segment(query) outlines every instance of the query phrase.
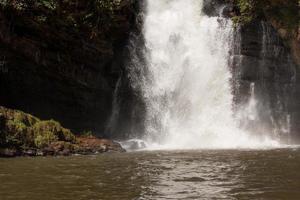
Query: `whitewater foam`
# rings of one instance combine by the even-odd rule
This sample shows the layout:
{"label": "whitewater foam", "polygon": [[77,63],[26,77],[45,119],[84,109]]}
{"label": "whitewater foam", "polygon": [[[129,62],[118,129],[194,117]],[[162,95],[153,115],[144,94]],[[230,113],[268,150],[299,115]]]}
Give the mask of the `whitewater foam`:
{"label": "whitewater foam", "polygon": [[170,149],[237,148],[279,147],[280,143],[265,136],[256,136],[238,127],[238,120],[234,118],[234,114],[232,109],[233,101],[231,82],[232,75],[229,68],[230,59],[229,52],[233,42],[233,26],[230,20],[220,17],[207,17],[202,12],[202,0],[148,0],[144,28],[146,66],[137,65],[133,67],[146,67],[145,73],[131,79],[139,81],[132,83],[139,89],[146,106],[145,126],[146,132],[143,139],[148,149]]}

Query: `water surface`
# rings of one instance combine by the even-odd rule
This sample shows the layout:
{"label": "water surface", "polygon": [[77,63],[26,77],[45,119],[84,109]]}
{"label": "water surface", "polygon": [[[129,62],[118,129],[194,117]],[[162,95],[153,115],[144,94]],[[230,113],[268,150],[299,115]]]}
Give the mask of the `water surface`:
{"label": "water surface", "polygon": [[82,200],[98,200],[154,199],[268,199],[272,200],[281,199],[295,200],[300,198],[300,149],[279,149],[277,150],[263,150],[259,151],[249,150],[230,150],[174,151],[138,152],[119,154],[107,154],[92,156],[55,157],[37,158],[26,158],[0,159],[0,200],[7,200]]}

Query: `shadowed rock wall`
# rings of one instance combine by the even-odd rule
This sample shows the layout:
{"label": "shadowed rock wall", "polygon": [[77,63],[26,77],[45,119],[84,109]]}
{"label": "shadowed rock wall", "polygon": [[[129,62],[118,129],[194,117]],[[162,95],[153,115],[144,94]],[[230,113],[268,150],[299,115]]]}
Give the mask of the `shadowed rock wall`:
{"label": "shadowed rock wall", "polygon": [[256,101],[255,119],[248,120],[244,125],[258,133],[270,133],[272,137],[280,138],[286,142],[292,142],[291,140],[299,137],[297,130],[299,130],[298,126],[300,105],[298,100],[299,96],[299,82],[297,79],[299,72],[297,66],[293,60],[289,49],[284,44],[282,40],[278,35],[274,28],[267,22],[263,21],[257,21],[238,28],[236,35],[236,48],[233,54],[233,71],[235,102],[237,107],[248,105],[252,94]]}
{"label": "shadowed rock wall", "polygon": [[40,1],[14,1],[9,5],[0,5],[0,105],[15,109],[19,109],[44,119],[52,118],[60,122],[66,127],[76,131],[92,130],[102,135],[111,112],[114,91],[123,66],[123,50],[127,43],[130,32],[135,29],[136,21],[137,0],[123,0],[115,4],[113,0],[108,6],[96,0],[82,1],[71,0],[65,1],[48,0],[52,4],[39,4]]}
{"label": "shadowed rock wall", "polygon": [[[253,97],[256,100],[254,113],[246,113],[246,119],[241,119],[241,126],[259,134],[264,133],[269,133],[273,137],[280,137],[282,141],[294,143],[300,141],[300,127],[299,123],[300,119],[300,83],[299,79],[300,75],[300,69],[297,65],[297,48],[295,48],[296,39],[291,37],[297,35],[296,32],[292,34],[287,34],[288,30],[284,25],[291,23],[283,21],[289,18],[276,19],[281,23],[275,22],[271,12],[267,12],[258,14],[253,18],[252,22],[237,26],[234,37],[234,43],[231,50],[232,62],[231,64],[233,76],[233,90],[235,101],[235,110],[244,112]],[[234,0],[220,0],[208,1],[204,1],[204,12],[211,16],[235,17],[240,12]],[[272,8],[270,4],[269,10],[276,11],[277,7]],[[251,120],[248,116],[252,114],[256,115]],[[297,12],[293,19],[298,17]]]}

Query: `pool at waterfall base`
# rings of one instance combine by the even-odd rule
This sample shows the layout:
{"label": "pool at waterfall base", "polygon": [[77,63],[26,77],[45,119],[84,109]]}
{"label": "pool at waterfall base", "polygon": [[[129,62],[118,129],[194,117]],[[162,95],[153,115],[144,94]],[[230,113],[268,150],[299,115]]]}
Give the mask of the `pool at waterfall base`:
{"label": "pool at waterfall base", "polygon": [[296,200],[300,198],[300,149],[296,148],[249,150],[245,149],[235,150],[204,150],[174,151],[139,151],[135,152],[103,154],[91,156],[51,157],[0,159],[0,200],[7,200],[93,200],[131,200],[186,199],[267,199],[274,200],[278,199]]}

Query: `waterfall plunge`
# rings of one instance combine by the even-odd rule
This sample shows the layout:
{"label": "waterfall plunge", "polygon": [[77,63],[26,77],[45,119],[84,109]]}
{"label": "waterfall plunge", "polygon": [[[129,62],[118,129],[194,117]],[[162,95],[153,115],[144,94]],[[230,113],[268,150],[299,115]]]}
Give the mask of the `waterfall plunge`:
{"label": "waterfall plunge", "polygon": [[[146,61],[146,66],[134,65],[130,71],[133,88],[139,91],[146,106],[145,126],[146,130],[144,138],[149,148],[158,149],[185,149],[208,148],[253,148],[276,145],[276,142],[261,136],[255,136],[244,131],[239,128],[232,109],[233,99],[231,88],[231,73],[229,67],[229,51],[233,42],[233,28],[230,20],[218,17],[209,17],[201,14],[202,10],[202,0],[148,0],[144,28],[145,47],[144,54]],[[134,73],[137,68],[144,68],[141,73]]]}

